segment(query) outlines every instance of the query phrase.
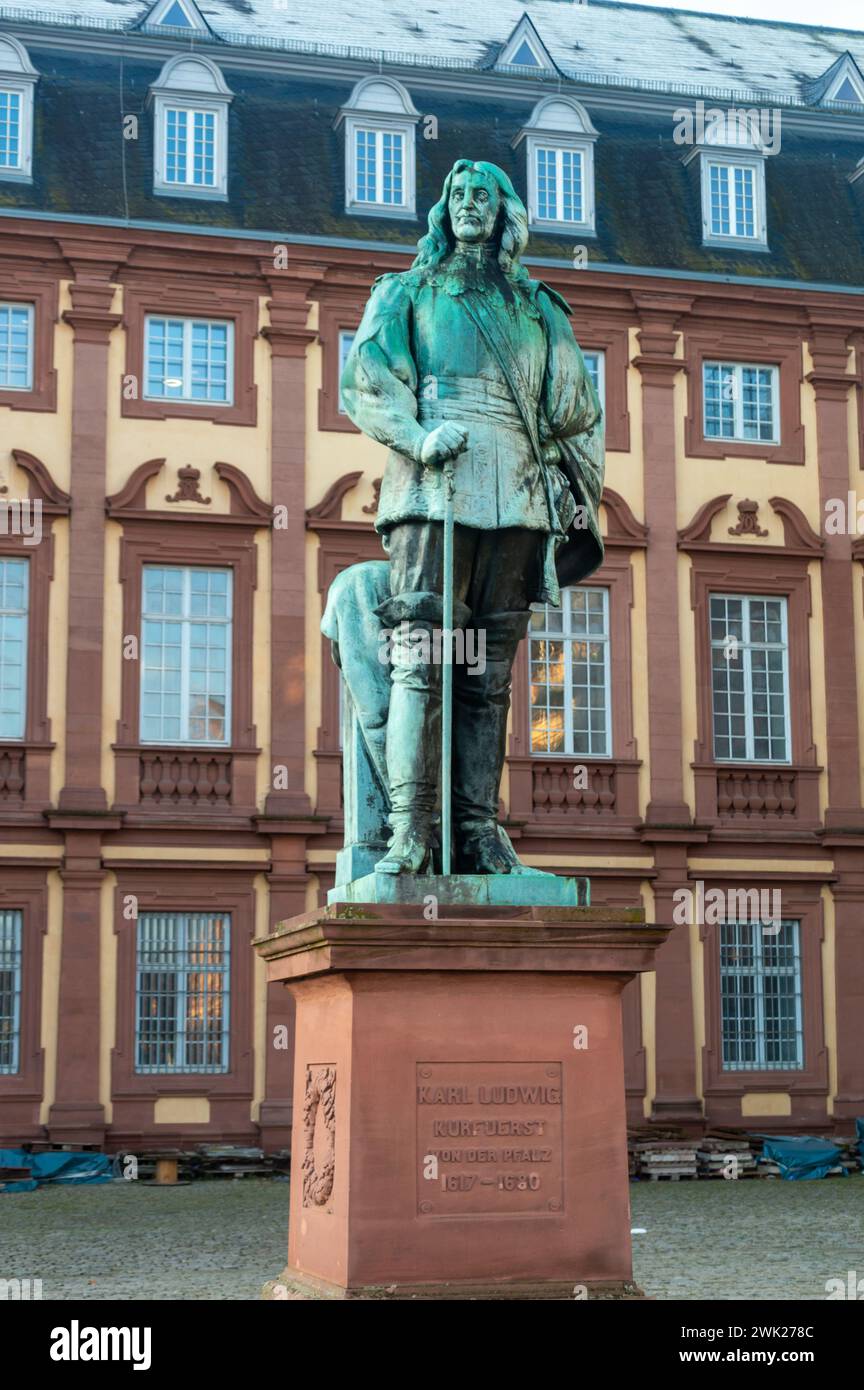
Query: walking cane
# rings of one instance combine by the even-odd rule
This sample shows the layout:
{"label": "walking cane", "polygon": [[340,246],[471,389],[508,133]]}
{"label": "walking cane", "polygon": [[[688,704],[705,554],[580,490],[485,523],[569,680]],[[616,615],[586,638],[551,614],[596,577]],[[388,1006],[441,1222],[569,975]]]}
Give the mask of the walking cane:
{"label": "walking cane", "polygon": [[452,457],[444,464],[444,536],[443,567],[444,573],[442,655],[443,660],[441,728],[441,818],[442,844],[442,873],[447,877],[451,872],[451,847],[452,825],[451,790],[452,778],[452,665],[453,611],[454,605],[453,586],[454,576],[453,571],[455,461]]}

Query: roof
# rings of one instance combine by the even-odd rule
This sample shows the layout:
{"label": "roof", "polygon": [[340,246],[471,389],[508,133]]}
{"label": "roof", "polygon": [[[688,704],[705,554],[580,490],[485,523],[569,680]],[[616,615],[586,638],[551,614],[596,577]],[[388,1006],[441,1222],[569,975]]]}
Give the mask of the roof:
{"label": "roof", "polygon": [[[427,66],[446,65],[485,68],[526,12],[555,64],[566,74],[640,88],[654,81],[679,90],[714,89],[741,94],[773,93],[779,101],[806,102],[811,85],[846,51],[864,69],[864,32],[816,27],[594,0],[582,5],[567,0],[429,0],[303,0],[286,0],[284,8],[273,0],[200,0],[199,10],[216,35],[225,43],[338,52],[351,48]],[[0,26],[5,22],[62,23],[119,31],[142,24],[154,0],[39,0],[38,6],[13,6],[0,2]]]}

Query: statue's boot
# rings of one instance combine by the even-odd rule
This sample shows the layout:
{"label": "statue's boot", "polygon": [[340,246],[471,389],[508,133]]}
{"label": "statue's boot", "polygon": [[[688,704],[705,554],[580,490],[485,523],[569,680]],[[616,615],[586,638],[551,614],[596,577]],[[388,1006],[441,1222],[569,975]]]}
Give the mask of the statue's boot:
{"label": "statue's boot", "polygon": [[530,871],[521,865],[509,838],[497,821],[500,780],[506,751],[506,734],[510,702],[512,665],[518,647],[528,627],[530,612],[500,612],[476,619],[476,632],[485,632],[485,670],[478,659],[477,666],[460,665],[454,683],[454,847],[457,872],[486,874]]}
{"label": "statue's boot", "polygon": [[[410,593],[397,596],[379,606],[378,613],[391,631],[392,684],[386,735],[387,770],[391,807],[389,821],[394,833],[386,856],[376,864],[376,872],[419,874],[428,869],[436,840],[441,734],[441,697],[442,671],[440,641],[434,635],[441,630],[441,596],[433,593]],[[464,621],[469,611],[460,603],[456,617]]]}

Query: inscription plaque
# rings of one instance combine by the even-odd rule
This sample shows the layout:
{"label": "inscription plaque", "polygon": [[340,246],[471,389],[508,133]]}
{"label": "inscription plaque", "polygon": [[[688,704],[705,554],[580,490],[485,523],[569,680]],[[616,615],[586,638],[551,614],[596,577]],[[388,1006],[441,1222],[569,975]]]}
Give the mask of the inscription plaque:
{"label": "inscription plaque", "polygon": [[553,1213],[563,1211],[562,1070],[560,1062],[432,1062],[416,1064],[416,1081],[418,1214],[425,1216],[506,1215]]}

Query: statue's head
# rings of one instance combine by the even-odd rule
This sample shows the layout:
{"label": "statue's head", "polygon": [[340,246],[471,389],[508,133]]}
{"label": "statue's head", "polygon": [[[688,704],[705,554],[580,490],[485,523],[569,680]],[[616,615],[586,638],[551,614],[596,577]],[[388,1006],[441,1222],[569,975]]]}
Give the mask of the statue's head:
{"label": "statue's head", "polygon": [[497,247],[499,263],[504,274],[514,282],[528,277],[519,260],[529,240],[526,209],[505,172],[495,165],[484,161],[458,160],[444,181],[441,197],[429,212],[427,234],[420,240],[414,269],[431,269],[453,251],[457,244],[477,245],[491,240]]}

